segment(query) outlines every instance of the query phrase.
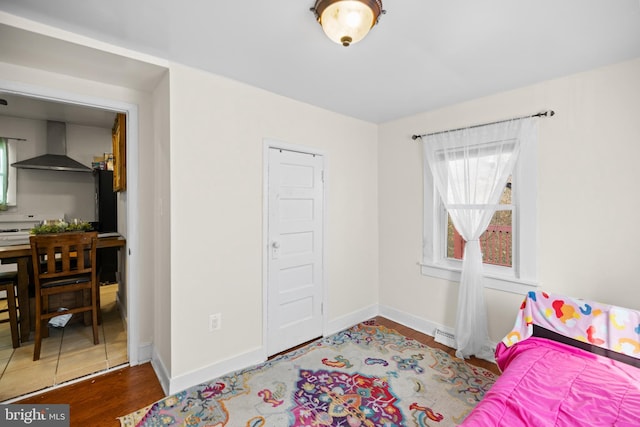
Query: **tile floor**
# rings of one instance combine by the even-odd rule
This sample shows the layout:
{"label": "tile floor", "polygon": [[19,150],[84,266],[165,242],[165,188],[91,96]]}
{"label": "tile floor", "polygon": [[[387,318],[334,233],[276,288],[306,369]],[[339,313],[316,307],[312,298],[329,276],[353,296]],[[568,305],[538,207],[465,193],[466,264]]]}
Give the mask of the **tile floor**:
{"label": "tile floor", "polygon": [[30,340],[16,349],[12,349],[9,323],[0,324],[0,402],[43,389],[123,364],[128,362],[126,329],[116,302],[117,284],[101,286],[102,323],[100,327],[100,344],[94,346],[91,326],[86,326],[81,322],[68,324],[64,329],[50,328],[50,336],[43,339],[40,361],[33,361],[33,333]]}

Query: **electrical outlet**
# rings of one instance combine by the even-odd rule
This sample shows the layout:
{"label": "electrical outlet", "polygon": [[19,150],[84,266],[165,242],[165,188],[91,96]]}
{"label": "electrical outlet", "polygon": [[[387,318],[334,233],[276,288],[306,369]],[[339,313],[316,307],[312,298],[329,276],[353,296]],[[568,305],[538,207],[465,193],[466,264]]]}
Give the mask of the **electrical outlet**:
{"label": "electrical outlet", "polygon": [[209,317],[209,330],[212,331],[221,329],[221,313],[217,313],[215,314],[211,314]]}

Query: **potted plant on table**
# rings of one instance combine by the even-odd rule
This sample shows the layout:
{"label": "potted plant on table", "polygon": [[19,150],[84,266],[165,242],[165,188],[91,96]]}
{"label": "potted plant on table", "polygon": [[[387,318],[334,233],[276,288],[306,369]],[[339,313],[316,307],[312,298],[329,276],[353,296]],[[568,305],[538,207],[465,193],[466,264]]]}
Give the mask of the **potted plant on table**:
{"label": "potted plant on table", "polygon": [[67,222],[60,220],[45,220],[40,224],[35,226],[30,230],[30,234],[47,234],[69,232],[80,232],[91,231],[92,227],[90,223],[82,220],[74,219],[73,221]]}

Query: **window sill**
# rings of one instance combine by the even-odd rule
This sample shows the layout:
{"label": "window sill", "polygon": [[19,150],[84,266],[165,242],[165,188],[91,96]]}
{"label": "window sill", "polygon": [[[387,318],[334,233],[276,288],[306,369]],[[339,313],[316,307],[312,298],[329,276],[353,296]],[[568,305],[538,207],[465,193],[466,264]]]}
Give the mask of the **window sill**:
{"label": "window sill", "polygon": [[[517,294],[524,295],[531,291],[536,291],[538,286],[537,282],[528,281],[510,276],[499,275],[485,272],[484,277],[484,286],[488,288]],[[448,265],[428,264],[420,263],[421,271],[422,275],[443,279],[453,282],[460,282],[461,269]]]}

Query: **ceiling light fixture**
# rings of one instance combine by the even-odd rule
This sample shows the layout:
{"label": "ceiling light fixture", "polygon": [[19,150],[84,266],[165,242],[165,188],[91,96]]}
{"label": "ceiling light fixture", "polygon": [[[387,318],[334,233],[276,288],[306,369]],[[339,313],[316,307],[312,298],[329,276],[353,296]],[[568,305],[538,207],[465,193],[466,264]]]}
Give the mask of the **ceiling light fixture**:
{"label": "ceiling light fixture", "polygon": [[372,27],[377,24],[380,16],[386,12],[382,9],[382,0],[316,0],[315,6],[310,9],[315,15],[327,36],[333,41],[346,47],[363,39]]}

